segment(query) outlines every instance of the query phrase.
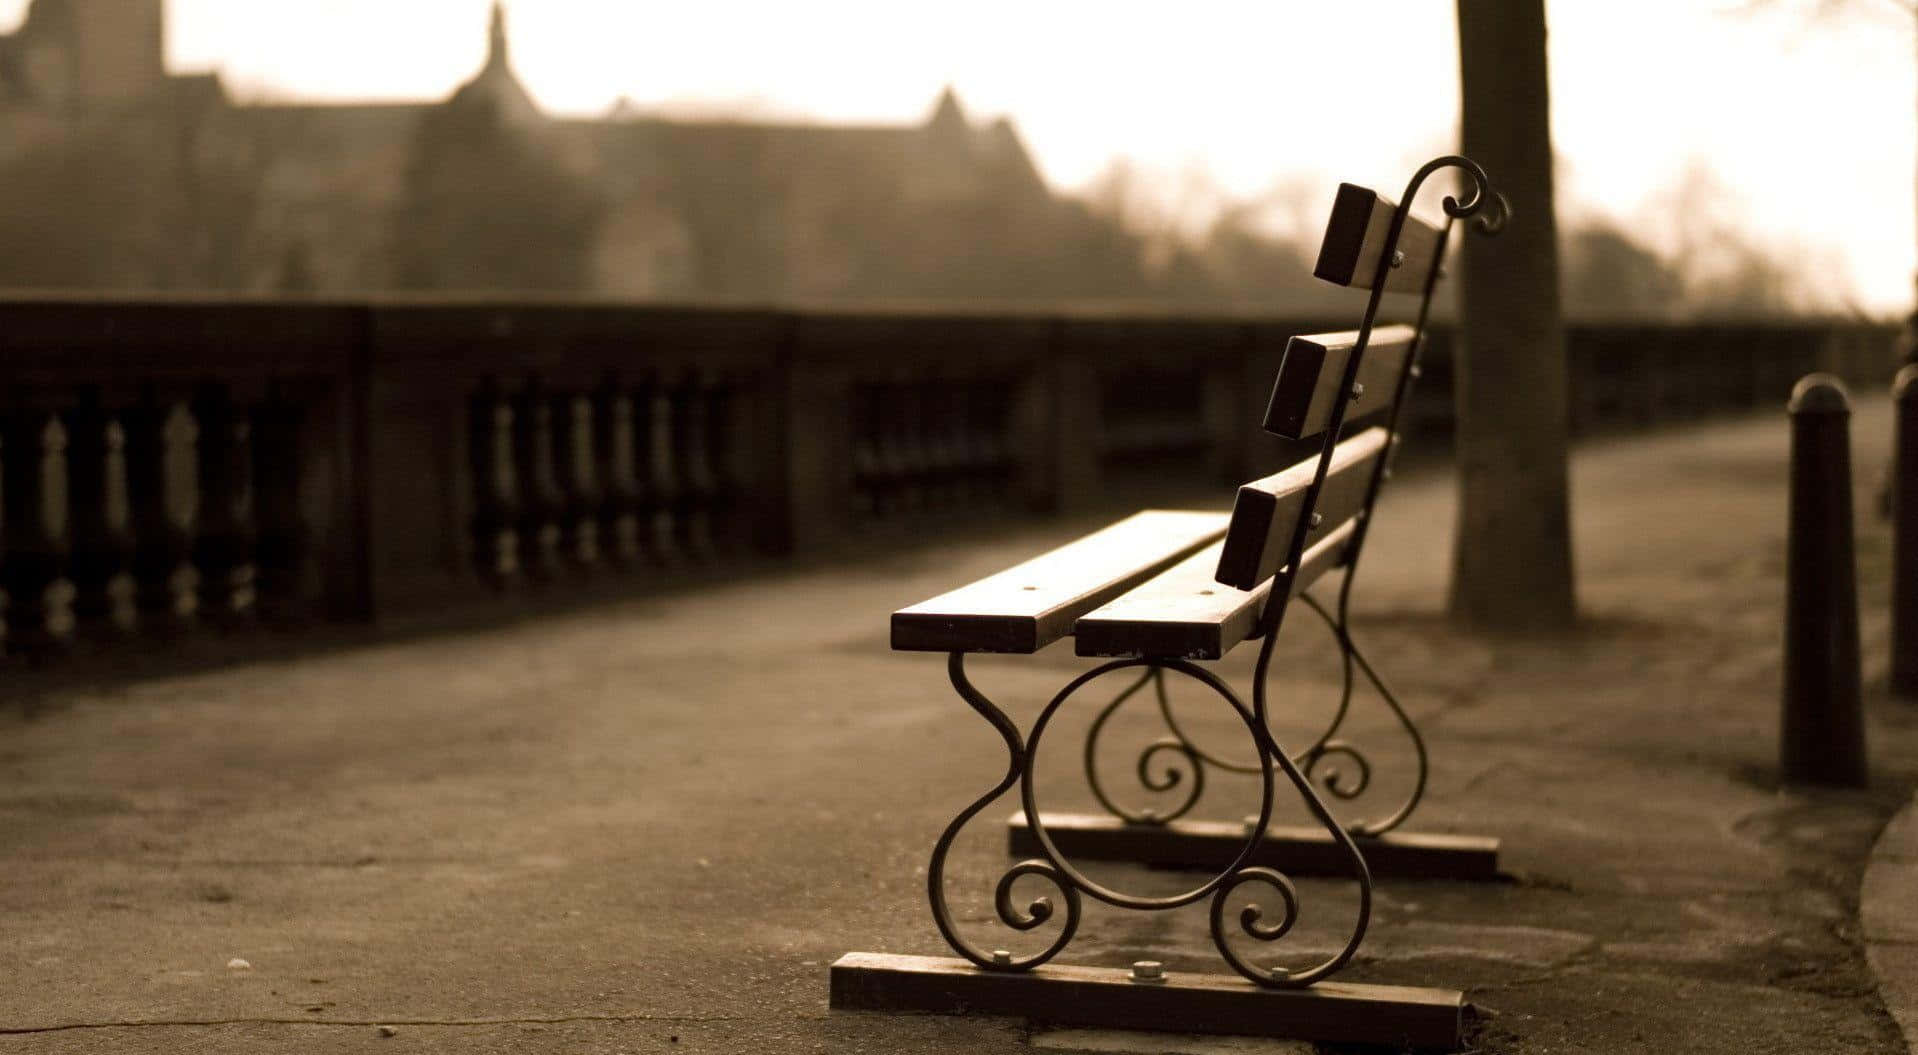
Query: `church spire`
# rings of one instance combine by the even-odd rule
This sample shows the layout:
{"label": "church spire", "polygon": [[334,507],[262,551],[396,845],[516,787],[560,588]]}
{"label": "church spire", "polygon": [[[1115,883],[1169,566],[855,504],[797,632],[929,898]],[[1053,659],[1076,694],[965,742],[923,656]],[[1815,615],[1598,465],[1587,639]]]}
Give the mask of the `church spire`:
{"label": "church spire", "polygon": [[491,12],[487,66],[504,68],[508,66],[510,61],[508,41],[506,31],[504,6],[501,0],[494,0]]}
{"label": "church spire", "polygon": [[455,92],[449,103],[456,107],[482,103],[490,108],[503,121],[516,124],[538,121],[539,110],[511,70],[503,2],[494,0],[489,31],[488,53],[482,69]]}
{"label": "church spire", "polygon": [[969,126],[952,84],[947,84],[942,91],[927,122],[932,128],[950,131],[963,131]]}

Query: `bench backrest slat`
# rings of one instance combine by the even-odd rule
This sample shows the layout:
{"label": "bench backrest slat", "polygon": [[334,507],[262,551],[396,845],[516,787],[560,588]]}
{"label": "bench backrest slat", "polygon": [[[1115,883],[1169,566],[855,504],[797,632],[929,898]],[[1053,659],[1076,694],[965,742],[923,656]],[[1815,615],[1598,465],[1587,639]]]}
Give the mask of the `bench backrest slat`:
{"label": "bench backrest slat", "polygon": [[1147,510],[1007,570],[894,613],[890,624],[894,650],[1031,653],[1068,634],[1077,618],[1221,538],[1227,522],[1223,513]]}
{"label": "bench backrest slat", "polygon": [[[1372,289],[1397,205],[1368,188],[1341,183],[1314,272],[1315,277],[1343,286]],[[1402,263],[1388,272],[1385,292],[1421,294],[1440,249],[1440,230],[1414,216],[1407,217],[1396,249],[1405,255]]]}
{"label": "bench backrest slat", "polygon": [[[1217,660],[1254,633],[1259,615],[1271,591],[1270,579],[1249,592],[1219,585],[1214,578],[1223,544],[1218,543],[1196,554],[1139,587],[1080,618],[1074,628],[1077,655],[1086,656],[1131,656],[1180,657],[1193,660]],[[1291,586],[1295,596],[1340,563],[1344,547],[1355,531],[1356,520],[1346,521],[1307,550]]]}
{"label": "bench backrest slat", "polygon": [[[1238,492],[1216,574],[1216,581],[1249,591],[1282,568],[1301,516],[1305,514],[1305,499],[1320,461],[1315,456],[1269,477],[1242,486]],[[1308,548],[1360,510],[1371,481],[1373,470],[1388,448],[1387,430],[1375,426],[1338,443],[1315,507],[1322,520],[1307,536]]]}
{"label": "bench backrest slat", "polygon": [[[1263,423],[1264,430],[1289,439],[1307,439],[1321,434],[1329,426],[1333,409],[1341,399],[1351,399],[1341,384],[1361,331],[1346,332],[1292,337],[1285,348]],[[1361,393],[1347,412],[1347,423],[1389,407],[1397,393],[1399,380],[1416,338],[1416,329],[1405,324],[1374,328],[1363,353],[1358,376]]]}

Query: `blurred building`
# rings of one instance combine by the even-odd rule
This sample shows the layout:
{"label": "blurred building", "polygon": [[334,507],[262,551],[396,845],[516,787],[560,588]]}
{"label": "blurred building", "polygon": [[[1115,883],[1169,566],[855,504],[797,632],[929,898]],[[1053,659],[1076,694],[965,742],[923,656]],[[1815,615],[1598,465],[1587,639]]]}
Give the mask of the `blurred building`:
{"label": "blurred building", "polygon": [[847,127],[661,119],[618,108],[602,120],[559,119],[542,113],[513,73],[503,12],[494,8],[486,64],[445,101],[395,105],[237,104],[214,74],[173,76],[163,66],[164,0],[33,0],[21,28],[0,40],[0,220],[0,285],[110,289],[209,289],[317,293],[385,289],[566,291],[636,298],[782,300],[1113,297],[1145,292],[1136,243],[1112,222],[1050,192],[1009,121],[973,122],[949,89],[916,126]]}

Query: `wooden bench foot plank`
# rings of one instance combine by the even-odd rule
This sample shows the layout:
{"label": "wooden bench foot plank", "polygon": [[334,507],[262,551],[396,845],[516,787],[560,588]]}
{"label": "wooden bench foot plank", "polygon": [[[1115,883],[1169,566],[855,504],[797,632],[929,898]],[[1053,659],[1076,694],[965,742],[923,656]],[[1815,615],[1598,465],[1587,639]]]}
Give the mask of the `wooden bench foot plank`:
{"label": "wooden bench foot plank", "polygon": [[[1223,822],[1184,820],[1155,825],[1135,825],[1107,815],[1045,813],[1043,817],[1047,831],[1062,855],[1072,859],[1129,861],[1149,866],[1196,870],[1216,870],[1230,863],[1246,840],[1244,825]],[[1448,879],[1483,881],[1498,878],[1499,841],[1492,837],[1394,831],[1379,837],[1354,837],[1373,877]],[[1342,876],[1351,874],[1350,862],[1329,834],[1318,828],[1273,826],[1249,864],[1270,866],[1295,876]],[[1038,856],[1041,851],[1021,811],[1008,821],[1008,848],[1015,857]]]}
{"label": "wooden bench foot plank", "polygon": [[1112,1028],[1280,1037],[1321,1042],[1383,1045],[1394,1050],[1461,1048],[1466,1004],[1457,990],[1328,982],[1297,990],[1264,989],[1236,975],[1166,972],[1163,982],[1134,982],[1128,969],[1049,964],[1024,973],[985,971],[960,958],[848,953],[830,967],[830,1007],[843,1010],[1018,1016],[1053,1023]]}

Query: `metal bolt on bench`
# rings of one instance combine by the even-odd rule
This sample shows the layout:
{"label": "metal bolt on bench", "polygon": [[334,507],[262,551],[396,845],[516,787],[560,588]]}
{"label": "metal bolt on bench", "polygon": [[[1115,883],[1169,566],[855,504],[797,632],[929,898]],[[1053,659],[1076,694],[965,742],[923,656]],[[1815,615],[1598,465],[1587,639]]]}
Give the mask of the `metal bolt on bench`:
{"label": "metal bolt on bench", "polygon": [[[1232,514],[1148,510],[1012,569],[893,614],[894,649],[948,652],[948,677],[960,697],[1000,733],[1009,759],[1000,781],[958,814],[936,842],[926,875],[935,926],[962,959],[849,953],[832,968],[833,1007],[1008,1014],[1115,1027],[1201,1030],[1413,1047],[1457,1047],[1462,1041],[1463,997],[1458,991],[1328,982],[1356,954],[1370,920],[1372,858],[1453,862],[1454,873],[1495,869],[1496,842],[1384,837],[1413,813],[1426,785],[1426,756],[1418,730],[1352,640],[1347,615],[1353,572],[1386,469],[1452,222],[1470,217],[1483,233],[1497,233],[1511,212],[1476,162],[1450,155],[1425,164],[1411,179],[1399,206],[1364,188],[1341,184],[1315,275],[1372,293],[1357,331],[1292,339],[1281,363],[1264,428],[1295,440],[1322,437],[1318,456],[1241,488]],[[1212,944],[1237,975],[1168,974],[1157,960],[1136,960],[1130,969],[1051,965],[1079,931],[1086,896],[1120,908],[1160,912],[1208,901]],[[995,883],[992,900],[997,921],[1016,932],[1058,929],[1044,948],[1021,955],[978,946],[962,935],[946,894],[947,854],[964,827],[1016,785],[1022,803],[1011,834],[1037,856],[1016,863]],[[1331,723],[1305,750],[1290,754],[1271,733],[1268,674],[1285,610],[1297,595],[1329,626],[1340,649],[1345,690]],[[1371,783],[1372,762],[1340,736],[1358,673],[1375,687],[1410,740],[1417,760],[1412,794],[1380,818],[1342,823],[1314,785],[1315,777],[1338,802],[1355,801]],[[1067,702],[1111,674],[1125,685],[1094,717],[1083,748],[1090,790],[1112,816],[1090,819],[1044,813],[1037,800],[1034,771],[1044,733]],[[1080,655],[1116,657],[1072,679],[1045,705],[1027,734],[966,675],[968,653],[1032,653],[1070,634]],[[1302,895],[1282,868],[1352,877],[1358,902],[1344,945],[1319,961],[1296,967],[1261,964],[1234,943],[1280,943],[1299,919]],[[1135,771],[1147,792],[1184,791],[1171,809],[1125,808],[1102,786],[1094,760],[1109,718],[1150,684],[1169,735],[1144,748]],[[1198,746],[1180,724],[1166,686],[1170,674],[1223,702],[1251,742],[1253,762],[1227,761]],[[1073,858],[1115,856],[1210,869],[1213,875],[1177,895],[1154,897],[1113,889],[1080,871]],[[1262,791],[1258,815],[1242,823],[1182,821],[1201,799],[1207,768],[1255,777]],[[1446,196],[1438,227],[1411,217],[1411,206],[1427,177],[1451,167],[1472,182],[1465,201]],[[1248,699],[1197,661],[1216,659],[1253,636],[1262,640]],[[1317,822],[1309,836],[1271,828],[1282,780]],[[1373,328],[1380,302],[1387,291],[1420,296],[1416,325]],[[1347,570],[1334,610],[1304,592],[1317,578],[1340,566]],[[1016,899],[1014,886],[1029,877],[1052,887],[1053,896]],[[1345,421],[1380,412],[1387,423],[1344,438]],[[1233,897],[1257,890],[1277,896],[1276,914],[1254,899],[1232,912]],[[1336,769],[1340,760],[1354,767],[1350,783]]]}

